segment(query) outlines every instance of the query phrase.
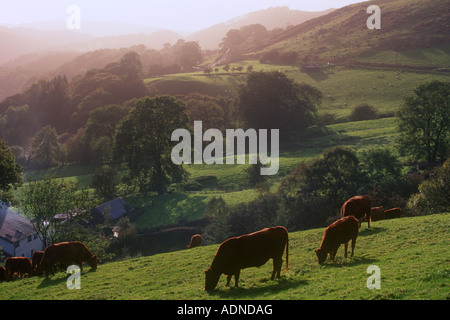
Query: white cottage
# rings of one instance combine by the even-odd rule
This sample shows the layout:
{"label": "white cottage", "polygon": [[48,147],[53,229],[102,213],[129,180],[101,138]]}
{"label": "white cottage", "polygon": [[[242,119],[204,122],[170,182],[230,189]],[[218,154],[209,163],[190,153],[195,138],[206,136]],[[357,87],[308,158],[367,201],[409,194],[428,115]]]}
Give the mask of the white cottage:
{"label": "white cottage", "polygon": [[33,253],[34,252],[44,250],[44,246],[33,227],[31,222],[17,214],[10,211],[7,206],[0,204],[0,245],[6,257],[11,256],[19,256],[31,258]]}

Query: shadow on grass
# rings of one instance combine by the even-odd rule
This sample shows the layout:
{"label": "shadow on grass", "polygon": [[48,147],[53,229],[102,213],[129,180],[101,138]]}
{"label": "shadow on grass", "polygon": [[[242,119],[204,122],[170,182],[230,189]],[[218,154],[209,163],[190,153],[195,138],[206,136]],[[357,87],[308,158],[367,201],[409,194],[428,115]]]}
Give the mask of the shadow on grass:
{"label": "shadow on grass", "polygon": [[48,277],[42,276],[42,280],[37,287],[38,289],[42,289],[53,286],[58,285],[60,286],[66,284],[67,278],[59,276],[61,275],[56,275],[54,276]]}
{"label": "shadow on grass", "polygon": [[213,291],[208,293],[211,297],[230,298],[236,299],[245,298],[250,299],[256,297],[261,297],[266,293],[273,294],[287,290],[292,288],[296,288],[300,286],[308,284],[308,280],[297,278],[288,278],[282,277],[279,279],[271,280],[267,278],[263,279],[256,284],[249,284],[253,287],[246,288],[241,286],[237,287],[217,288]]}
{"label": "shadow on grass", "polygon": [[359,236],[368,236],[376,234],[383,232],[385,232],[387,229],[383,227],[376,227],[372,226],[369,228],[365,227],[365,228],[360,229],[358,237]]}
{"label": "shadow on grass", "polygon": [[[55,275],[51,275],[48,277],[44,276],[46,275],[38,276],[42,279],[41,281],[37,287],[39,289],[44,289],[48,287],[55,286],[66,286],[67,280],[70,275],[69,274],[62,271],[60,272],[55,273]],[[92,269],[88,268],[87,270],[83,269],[81,276],[83,276],[83,274],[91,273],[95,273],[96,271]]]}
{"label": "shadow on grass", "polygon": [[330,267],[335,268],[348,267],[355,266],[359,265],[372,264],[379,261],[375,259],[370,257],[363,256],[359,256],[355,253],[354,257],[350,257],[350,252],[348,258],[340,257],[336,257],[334,262],[329,260],[328,260],[321,266],[324,267]]}

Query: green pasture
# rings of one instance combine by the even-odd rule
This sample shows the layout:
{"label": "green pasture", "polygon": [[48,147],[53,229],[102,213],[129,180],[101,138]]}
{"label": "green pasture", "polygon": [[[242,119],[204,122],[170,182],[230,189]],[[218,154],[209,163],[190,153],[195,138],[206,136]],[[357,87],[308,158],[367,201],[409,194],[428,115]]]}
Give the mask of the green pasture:
{"label": "green pasture", "polygon": [[404,96],[410,94],[419,83],[434,80],[449,81],[450,75],[438,73],[429,73],[405,71],[400,69],[379,69],[357,68],[329,65],[323,65],[320,72],[303,73],[298,66],[262,64],[255,60],[248,60],[238,63],[231,64],[232,67],[243,66],[244,72],[225,73],[221,68],[218,73],[213,72],[209,75],[200,72],[185,74],[180,74],[146,79],[145,83],[154,94],[165,94],[182,95],[191,92],[198,92],[218,96],[233,97],[237,91],[240,84],[244,84],[246,80],[245,68],[251,64],[254,71],[279,71],[285,73],[297,82],[304,82],[319,89],[323,95],[323,100],[318,110],[320,114],[329,113],[335,116],[338,122],[347,121],[347,117],[354,107],[366,103],[373,106],[378,112],[380,116],[393,116],[400,106]]}
{"label": "green pasture", "polygon": [[[72,300],[184,300],[239,299],[272,300],[319,300],[342,299],[441,300],[450,298],[449,241],[450,213],[444,213],[418,217],[412,217],[374,222],[370,229],[363,223],[356,244],[354,257],[343,258],[343,245],[338,251],[335,262],[327,261],[320,266],[313,251],[320,245],[324,228],[289,233],[289,271],[285,272],[283,263],[281,279],[270,280],[272,265],[271,261],[258,268],[250,268],[242,270],[238,289],[225,287],[226,277],[222,276],[216,289],[210,293],[204,292],[204,272],[210,265],[218,246],[214,245],[103,264],[94,273],[87,264],[81,274],[81,290],[68,290],[66,283],[69,275],[61,272],[47,279],[43,277],[33,277],[0,284],[0,299],[35,300],[39,299]],[[381,289],[367,289],[367,279],[372,275],[367,273],[368,266],[378,265],[381,275]]]}

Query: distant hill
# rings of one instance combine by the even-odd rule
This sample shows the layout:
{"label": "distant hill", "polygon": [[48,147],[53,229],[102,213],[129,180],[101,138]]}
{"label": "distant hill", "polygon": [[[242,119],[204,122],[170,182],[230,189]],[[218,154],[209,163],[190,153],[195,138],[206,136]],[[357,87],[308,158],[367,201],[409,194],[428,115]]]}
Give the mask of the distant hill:
{"label": "distant hill", "polygon": [[4,26],[0,26],[0,66],[5,63],[10,61],[22,55],[45,51],[54,51],[61,47],[68,45],[72,43],[89,41],[94,38],[90,35],[72,32],[68,30],[40,30],[32,28],[14,27],[10,28]]}
{"label": "distant hill", "polygon": [[[421,1],[409,0],[377,0],[354,4],[333,11],[290,28],[270,39],[260,47],[259,54],[263,54],[274,50],[285,52],[293,51],[298,53],[299,60],[307,61],[340,59],[375,56],[387,51],[396,52],[418,49],[428,49],[440,46],[447,46],[450,42],[450,6],[448,0],[425,0]],[[379,5],[381,12],[381,29],[375,30],[368,30],[366,23],[370,15],[366,11],[369,5]]]}
{"label": "distant hill", "polygon": [[201,47],[205,49],[217,49],[222,39],[230,29],[238,29],[243,26],[253,24],[262,24],[269,30],[277,28],[284,28],[290,25],[295,25],[300,24],[306,21],[326,14],[334,10],[335,9],[330,9],[318,12],[308,12],[296,10],[292,10],[285,6],[281,7],[273,7],[263,10],[256,11],[213,26],[193,33],[186,37],[188,41],[198,41]]}
{"label": "distant hill", "polygon": [[123,35],[96,37],[90,35],[86,33],[82,33],[65,30],[44,30],[32,28],[14,27],[10,28],[8,27],[0,26],[0,58],[0,66],[4,65],[24,55],[37,54],[44,54],[65,51],[85,52],[103,49],[118,49],[143,44],[151,48],[159,50],[166,43],[174,44],[177,40],[183,37],[177,33],[169,30],[157,30],[150,33],[136,33]]}

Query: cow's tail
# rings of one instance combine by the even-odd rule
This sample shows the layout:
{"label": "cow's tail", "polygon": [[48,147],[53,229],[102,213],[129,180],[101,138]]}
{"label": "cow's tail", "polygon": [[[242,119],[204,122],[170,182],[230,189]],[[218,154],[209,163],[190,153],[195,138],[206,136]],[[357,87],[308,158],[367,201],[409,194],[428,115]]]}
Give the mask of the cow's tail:
{"label": "cow's tail", "polygon": [[288,259],[289,253],[289,237],[287,233],[286,242],[286,272],[288,272],[289,268],[289,263]]}

